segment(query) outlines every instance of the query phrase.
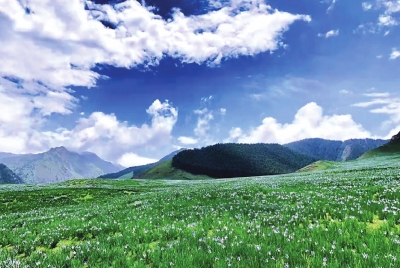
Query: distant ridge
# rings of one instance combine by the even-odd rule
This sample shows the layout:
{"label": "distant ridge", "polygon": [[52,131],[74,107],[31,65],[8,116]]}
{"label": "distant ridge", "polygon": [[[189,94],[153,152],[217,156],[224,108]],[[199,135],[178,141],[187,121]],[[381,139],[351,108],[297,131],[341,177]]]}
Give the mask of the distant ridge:
{"label": "distant ridge", "polygon": [[93,153],[85,153],[81,154],[69,151],[64,146],[52,148],[47,152],[36,154],[19,155],[3,158],[1,161],[8,167],[26,183],[46,183],[61,182],[72,179],[91,178],[95,178],[101,174],[108,172],[116,172],[121,169],[108,162],[103,160]]}
{"label": "distant ridge", "polygon": [[369,139],[352,139],[344,141],[340,141],[328,140],[317,138],[313,138],[309,139],[306,139],[290,143],[283,145],[297,152],[305,154],[318,160],[337,161],[345,161],[352,160],[356,159],[368,151],[376,148],[383,145],[389,141],[385,140],[377,139],[379,140]]}

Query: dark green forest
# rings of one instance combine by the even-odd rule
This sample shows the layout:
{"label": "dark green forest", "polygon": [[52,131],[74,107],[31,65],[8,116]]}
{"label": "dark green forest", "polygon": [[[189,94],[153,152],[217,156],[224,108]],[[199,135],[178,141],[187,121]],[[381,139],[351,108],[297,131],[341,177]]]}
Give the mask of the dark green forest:
{"label": "dark green forest", "polygon": [[317,160],[304,154],[297,153],[279,144],[244,144],[228,143],[226,144],[217,144],[199,149],[187,150],[181,152],[174,156],[172,160],[172,167],[180,169],[198,175],[205,175],[216,178],[227,178],[281,174],[293,172]]}

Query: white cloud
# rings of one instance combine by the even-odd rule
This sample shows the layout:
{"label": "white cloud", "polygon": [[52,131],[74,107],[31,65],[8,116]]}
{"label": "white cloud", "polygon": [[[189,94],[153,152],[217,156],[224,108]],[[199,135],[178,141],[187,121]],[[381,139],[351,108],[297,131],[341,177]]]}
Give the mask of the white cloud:
{"label": "white cloud", "polygon": [[225,115],[227,110],[224,108],[220,108],[220,111],[221,115]]}
{"label": "white cloud", "polygon": [[[378,18],[377,25],[380,29],[386,27],[390,27],[395,26],[399,24],[398,17],[396,13],[400,12],[400,1],[396,0],[376,0],[374,4],[365,2],[361,4],[364,10],[369,10],[373,8],[377,10],[383,10],[381,14],[380,14]],[[385,31],[385,35],[387,35],[389,31]],[[378,32],[375,28],[374,32]]]}
{"label": "white cloud", "polygon": [[[100,63],[123,67],[135,66],[139,64],[157,64],[165,55],[181,59],[183,62],[212,63],[217,59],[249,55],[277,49],[280,43],[280,37],[290,24],[298,20],[311,21],[309,16],[292,14],[275,10],[261,1],[232,1],[229,5],[203,15],[187,16],[177,9],[173,11],[172,20],[166,21],[135,0],[130,0],[114,5],[99,5],[78,0],[32,0],[27,3],[34,14],[28,15],[19,1],[11,1],[1,0],[0,11],[2,13],[0,27],[2,45],[0,51],[1,60],[0,75],[15,75],[25,80],[37,80],[55,86],[65,86],[70,85],[93,86],[100,75],[90,70],[95,64]],[[118,26],[115,30],[104,27],[100,20],[107,21]],[[89,10],[84,10],[86,5]]]}
{"label": "white cloud", "polygon": [[[28,105],[31,104],[30,112],[33,113],[33,104],[29,100],[19,99],[21,101],[17,103],[9,102],[10,108],[6,105],[2,106],[4,112],[0,114],[0,151],[19,153],[33,153],[42,152],[56,146],[65,146],[76,151],[90,151],[95,153],[107,160],[114,161],[119,158],[123,154],[139,150],[144,150],[150,152],[156,152],[165,146],[169,146],[172,139],[171,132],[177,120],[178,114],[177,109],[167,102],[162,103],[158,100],[154,101],[153,104],[145,111],[152,117],[151,124],[143,124],[142,126],[128,125],[128,123],[119,121],[114,114],[105,114],[101,112],[95,112],[87,117],[81,117],[74,128],[70,129],[61,128],[54,131],[47,131],[41,130],[42,122],[38,114],[26,114]],[[7,104],[7,99],[1,97],[1,89],[0,92],[0,105],[3,100]]]}
{"label": "white cloud", "polygon": [[362,5],[363,10],[366,11],[371,9],[372,8],[372,4],[367,2],[363,2]]}
{"label": "white cloud", "polygon": [[178,141],[182,144],[186,145],[190,145],[197,144],[198,142],[198,140],[194,138],[190,137],[182,136],[178,138]]}
{"label": "white cloud", "polygon": [[198,116],[197,124],[194,130],[194,134],[199,137],[204,139],[207,137],[209,129],[210,129],[210,121],[214,119],[213,114],[212,116],[212,111],[206,113]]}
{"label": "white cloud", "polygon": [[394,49],[391,54],[390,57],[391,60],[398,59],[396,58],[400,57],[400,51],[398,50],[396,50]]}
{"label": "white cloud", "polygon": [[[275,50],[285,45],[281,40],[282,35],[294,21],[310,21],[310,16],[293,14],[273,9],[260,0],[233,0],[210,12],[200,15],[186,16],[177,9],[172,11],[172,19],[167,21],[155,14],[153,8],[142,5],[137,0],[130,0],[114,5],[99,5],[89,1],[73,0],[32,0],[28,1],[0,0],[0,108],[0,150],[19,153],[43,151],[53,146],[63,145],[93,151],[103,157],[111,159],[118,157],[114,151],[124,148],[131,149],[140,146],[152,148],[161,141],[168,142],[172,128],[177,118],[177,111],[167,103],[155,102],[147,111],[152,117],[152,125],[132,126],[120,121],[115,116],[97,112],[80,119],[75,127],[69,130],[47,131],[42,130],[45,122],[53,113],[65,115],[72,113],[80,101],[73,96],[70,86],[95,87],[98,79],[108,77],[102,77],[91,69],[98,64],[127,68],[143,65],[156,65],[165,57],[173,57],[187,63],[205,63],[212,65],[220,63],[223,59]],[[204,117],[196,130],[199,134],[204,132],[212,115]],[[117,28],[111,29],[106,27],[99,21],[106,21]]]}
{"label": "white cloud", "polygon": [[335,5],[338,0],[331,0],[330,6],[328,7],[327,12],[328,13],[332,10],[333,10]]}
{"label": "white cloud", "polygon": [[206,108],[202,109],[198,109],[194,110],[194,113],[199,115],[203,115],[207,113],[208,111],[208,109]]}
{"label": "white cloud", "polygon": [[379,16],[378,20],[378,24],[381,26],[394,26],[398,24],[397,20],[390,15],[386,14],[383,14]]}
{"label": "white cloud", "polygon": [[339,35],[339,31],[338,29],[336,30],[331,30],[324,34],[318,34],[319,37],[323,37],[327,38],[337,36]]}
{"label": "white cloud", "polygon": [[364,94],[364,96],[371,97],[389,97],[390,95],[390,93],[386,92],[377,93],[379,92],[375,93],[368,93]]}
{"label": "white cloud", "polygon": [[331,116],[323,115],[323,109],[315,103],[311,102],[298,110],[292,123],[284,124],[279,123],[276,119],[269,117],[264,118],[261,125],[246,132],[237,127],[231,130],[229,140],[244,143],[256,143],[260,142],[271,143],[278,143],[282,144],[307,138],[322,138],[334,140],[344,140],[354,138],[364,138],[371,137],[370,133],[364,129],[361,125],[354,122],[351,115],[333,115]]}
{"label": "white cloud", "polygon": [[399,133],[400,123],[400,98],[396,97],[389,93],[378,93],[374,94],[366,94],[364,95],[373,99],[370,101],[353,104],[353,106],[358,107],[365,108],[369,108],[370,113],[377,114],[383,114],[388,116],[388,120],[387,120],[382,123],[382,127],[386,129],[387,128],[391,128],[390,134],[384,138],[389,138],[395,134]]}
{"label": "white cloud", "polygon": [[341,94],[350,94],[353,92],[343,89],[338,92]]}
{"label": "white cloud", "polygon": [[127,153],[118,159],[118,163],[123,166],[127,168],[128,167],[139,166],[157,162],[158,160],[150,158],[142,157],[136,154],[132,153]]}

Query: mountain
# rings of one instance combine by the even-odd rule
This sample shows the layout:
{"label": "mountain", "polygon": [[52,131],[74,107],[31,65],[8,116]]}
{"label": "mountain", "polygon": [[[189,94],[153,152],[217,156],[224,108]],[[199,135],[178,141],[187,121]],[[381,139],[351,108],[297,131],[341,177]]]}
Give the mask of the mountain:
{"label": "mountain", "polygon": [[115,166],[111,163],[103,160],[93,153],[84,153],[80,154],[75,152],[68,151],[65,147],[56,147],[58,148],[53,148],[46,152],[37,154],[21,155],[3,158],[1,161],[11,169],[16,174],[22,178],[27,183],[49,183],[66,181],[70,179],[91,178],[95,178],[101,174],[119,171],[119,168]]}
{"label": "mountain", "polygon": [[218,144],[206,147],[200,149],[186,150],[179,153],[172,158],[172,167],[196,175],[205,175],[210,177],[219,178],[244,177],[251,176],[271,175],[288,173],[293,172],[317,160],[316,159],[293,151],[288,148],[278,144],[242,144],[228,143],[226,144]]}
{"label": "mountain", "polygon": [[390,141],[379,147],[369,151],[363,154],[360,158],[360,159],[381,156],[393,156],[400,157],[400,131],[399,133],[393,136]]}
{"label": "mountain", "polygon": [[148,170],[153,167],[160,163],[173,158],[175,155],[184,150],[186,150],[183,148],[178,150],[177,150],[165,156],[155,163],[148,164],[144,165],[130,167],[122,170],[118,172],[114,173],[105,174],[98,177],[98,178],[117,179],[117,178],[122,179],[129,179],[133,177],[135,177],[147,170]]}
{"label": "mountain", "polygon": [[0,161],[3,159],[9,157],[18,156],[20,155],[10,153],[0,152]]}
{"label": "mountain", "polygon": [[306,139],[286,144],[284,146],[296,152],[305,154],[311,157],[315,158],[319,160],[338,161],[345,161],[352,160],[356,159],[368,151],[376,148],[388,142],[387,140],[361,139],[352,139],[344,141],[335,141],[316,138],[311,139]]}
{"label": "mountain", "polygon": [[19,184],[23,183],[23,180],[5,165],[0,163],[0,184]]}

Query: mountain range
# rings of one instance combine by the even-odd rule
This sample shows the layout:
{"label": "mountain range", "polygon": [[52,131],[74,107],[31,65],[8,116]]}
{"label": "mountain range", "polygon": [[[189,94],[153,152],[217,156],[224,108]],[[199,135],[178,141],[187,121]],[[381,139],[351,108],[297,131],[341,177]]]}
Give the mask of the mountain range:
{"label": "mountain range", "polygon": [[[192,159],[192,163],[189,168],[183,166],[189,163],[184,157],[178,157],[181,162],[172,160],[182,154],[187,156],[186,149],[177,150],[159,160],[158,162],[150,164],[125,168],[102,159],[95,154],[90,152],[81,153],[70,151],[64,147],[55,147],[46,152],[37,154],[13,154],[0,152],[1,174],[0,183],[49,183],[60,182],[72,179],[89,178],[97,178],[122,179],[137,178],[144,179],[171,178],[177,179],[181,178],[196,179],[206,175],[213,177],[211,173],[204,173],[193,170],[198,160],[197,156]],[[306,164],[310,159],[317,160],[344,161],[356,159],[369,151],[386,144],[389,140],[356,139],[341,141],[334,141],[315,138],[317,139],[307,139],[286,144],[274,149],[280,151],[267,161],[276,168],[286,166],[280,171],[266,172],[272,174],[290,172],[299,162],[288,164],[282,156],[295,153],[302,154]],[[257,155],[243,154],[239,157],[238,151],[243,149],[241,145],[237,146],[231,144],[231,148],[235,148],[236,152],[232,154],[222,151],[214,150],[213,154],[223,154],[221,161],[238,163],[237,169],[241,169],[246,163],[256,169],[260,167],[259,162],[265,152],[259,151]],[[262,174],[267,174],[259,171],[252,173],[243,169],[241,173],[234,173],[238,176]],[[212,174],[216,177],[225,177],[220,175]],[[282,147],[291,149],[286,152]],[[211,159],[214,155],[207,155]],[[287,168],[293,164],[292,168]],[[235,176],[232,174],[227,177]],[[268,151],[267,147],[263,148]]]}
{"label": "mountain range", "polygon": [[18,176],[22,179],[24,183],[48,183],[61,182],[72,179],[89,178],[95,178],[102,174],[119,171],[121,167],[117,166],[98,157],[96,154],[87,152],[82,153],[72,152],[63,147],[55,147],[46,152],[37,154],[9,155],[3,153],[1,156],[0,162],[4,164]]}
{"label": "mountain range", "polygon": [[[356,159],[367,152],[387,143],[389,140],[358,139],[354,139],[343,141],[336,141],[321,139],[307,139],[283,145],[276,145],[271,151],[271,144],[257,145],[249,151],[244,147],[249,146],[241,144],[232,146],[227,151],[227,145],[221,146],[216,150],[212,149],[213,152],[204,154],[206,150],[196,149],[190,152],[184,151],[179,153],[170,160],[166,161],[162,161],[149,167],[141,167],[141,174],[133,176],[133,178],[146,179],[184,179],[193,180],[214,177],[250,176],[285,173],[292,172],[297,168],[307,165],[307,162],[314,161],[326,163],[330,161],[338,161],[342,162]],[[301,159],[296,158],[294,152],[302,155]],[[283,149],[283,147],[290,149],[289,151]],[[216,157],[221,159],[213,159]]]}
{"label": "mountain range", "polygon": [[354,139],[343,141],[338,141],[328,140],[318,138],[314,138],[310,139],[306,139],[283,145],[296,152],[305,154],[309,156],[319,160],[338,161],[344,161],[353,160],[358,158],[365,153],[370,150],[374,149],[387,143],[389,140],[373,139]]}

